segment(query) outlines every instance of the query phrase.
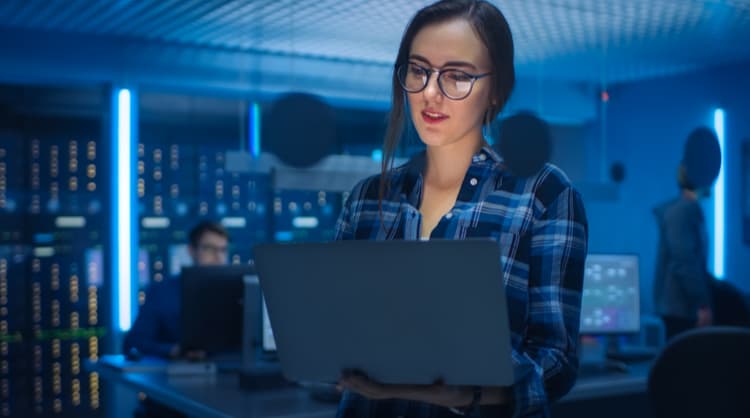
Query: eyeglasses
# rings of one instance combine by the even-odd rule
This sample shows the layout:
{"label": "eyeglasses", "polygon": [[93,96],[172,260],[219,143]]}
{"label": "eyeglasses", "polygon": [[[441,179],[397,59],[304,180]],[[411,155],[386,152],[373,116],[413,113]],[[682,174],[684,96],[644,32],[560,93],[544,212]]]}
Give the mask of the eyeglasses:
{"label": "eyeglasses", "polygon": [[200,244],[198,247],[199,251],[204,252],[210,252],[216,254],[226,254],[228,250],[227,246],[218,246],[210,244]]}
{"label": "eyeglasses", "polygon": [[412,62],[398,66],[396,71],[398,80],[403,89],[410,93],[415,93],[420,92],[426,88],[433,73],[437,73],[437,83],[442,93],[448,98],[454,100],[461,100],[469,96],[476,80],[491,75],[491,72],[477,75],[470,74],[463,71],[455,69],[435,70],[427,68]]}

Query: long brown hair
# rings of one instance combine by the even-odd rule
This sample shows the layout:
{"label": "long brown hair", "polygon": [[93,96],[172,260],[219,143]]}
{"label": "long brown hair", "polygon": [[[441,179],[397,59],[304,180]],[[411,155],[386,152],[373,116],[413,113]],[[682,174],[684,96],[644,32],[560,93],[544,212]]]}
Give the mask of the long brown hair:
{"label": "long brown hair", "polygon": [[513,40],[509,26],[503,14],[498,8],[484,0],[441,0],[418,11],[407,27],[402,37],[392,76],[392,103],[383,148],[383,155],[379,188],[379,208],[382,216],[382,202],[388,190],[388,174],[393,167],[396,149],[404,134],[406,124],[405,107],[405,93],[398,80],[397,73],[398,66],[407,63],[414,37],[426,26],[458,18],[462,18],[471,24],[489,52],[492,67],[491,101],[488,105],[484,118],[485,123],[489,123],[501,111],[508,99],[515,83],[514,56]]}

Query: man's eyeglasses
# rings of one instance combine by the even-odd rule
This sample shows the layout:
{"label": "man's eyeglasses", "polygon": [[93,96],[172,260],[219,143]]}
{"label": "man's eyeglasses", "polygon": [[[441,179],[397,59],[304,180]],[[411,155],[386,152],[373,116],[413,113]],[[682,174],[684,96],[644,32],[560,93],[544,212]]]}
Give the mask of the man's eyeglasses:
{"label": "man's eyeglasses", "polygon": [[476,80],[488,76],[491,72],[475,75],[456,69],[434,70],[409,61],[409,63],[398,66],[396,71],[398,80],[403,89],[410,93],[416,93],[425,89],[432,74],[437,72],[437,82],[440,89],[443,94],[450,99],[455,100],[461,100],[469,96]]}
{"label": "man's eyeglasses", "polygon": [[198,247],[199,251],[204,252],[210,252],[216,254],[226,254],[228,250],[229,249],[225,246],[217,246],[210,244],[200,244]]}

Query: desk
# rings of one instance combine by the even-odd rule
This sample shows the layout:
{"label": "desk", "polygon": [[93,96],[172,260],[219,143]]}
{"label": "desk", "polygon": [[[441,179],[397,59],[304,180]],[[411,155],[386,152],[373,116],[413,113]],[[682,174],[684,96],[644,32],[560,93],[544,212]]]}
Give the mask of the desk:
{"label": "desk", "polygon": [[649,373],[651,362],[630,365],[628,373],[616,372],[609,374],[592,377],[584,376],[578,378],[576,383],[569,393],[562,398],[559,402],[567,402],[617,396],[637,394],[645,394],[647,390],[648,373]]}
{"label": "desk", "polygon": [[219,372],[214,375],[200,376],[168,376],[164,369],[160,370],[156,367],[133,371],[122,371],[123,360],[122,356],[104,356],[97,362],[87,363],[87,369],[98,373],[102,379],[114,383],[124,385],[138,391],[163,404],[193,417],[220,418],[269,418],[273,417],[296,418],[306,417],[317,418],[331,418],[336,415],[337,404],[320,402],[311,398],[307,390],[296,387],[291,387],[267,391],[254,391],[244,390],[239,387],[239,379],[236,374]]}
{"label": "desk", "polygon": [[[190,416],[216,418],[272,417],[297,418],[305,417],[320,418],[330,418],[335,416],[337,405],[313,400],[306,389],[294,387],[265,391],[251,391],[240,389],[237,374],[219,373],[209,376],[169,376],[157,366],[145,366],[140,370],[122,371],[123,356],[104,356],[99,362],[88,364],[89,370],[98,372],[102,379],[129,387]],[[581,411],[595,410],[602,413],[601,404],[608,410],[616,408],[621,412],[631,414],[634,410],[640,418],[649,417],[646,393],[649,364],[632,365],[629,373],[613,373],[609,375],[579,378],[573,389],[553,406],[554,417],[575,416],[596,416]],[[611,399],[621,399],[621,408]]]}
{"label": "desk", "polygon": [[650,369],[650,363],[630,365],[628,373],[614,372],[604,375],[579,377],[575,385],[570,392],[551,407],[551,415],[556,418],[584,418],[605,416],[609,418],[652,418],[652,414],[647,392],[648,373]]}

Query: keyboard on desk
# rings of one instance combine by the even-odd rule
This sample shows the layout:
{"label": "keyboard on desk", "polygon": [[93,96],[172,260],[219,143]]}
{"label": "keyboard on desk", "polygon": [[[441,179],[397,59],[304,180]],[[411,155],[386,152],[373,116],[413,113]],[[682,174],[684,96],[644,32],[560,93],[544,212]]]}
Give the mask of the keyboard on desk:
{"label": "keyboard on desk", "polygon": [[606,361],[608,362],[594,363],[583,363],[579,365],[578,374],[578,378],[586,378],[609,377],[626,375],[628,372],[628,366],[620,362]]}
{"label": "keyboard on desk", "polygon": [[624,346],[614,350],[610,351],[606,354],[609,359],[621,361],[627,363],[634,363],[648,361],[654,359],[658,353],[658,349],[651,347],[628,346]]}

